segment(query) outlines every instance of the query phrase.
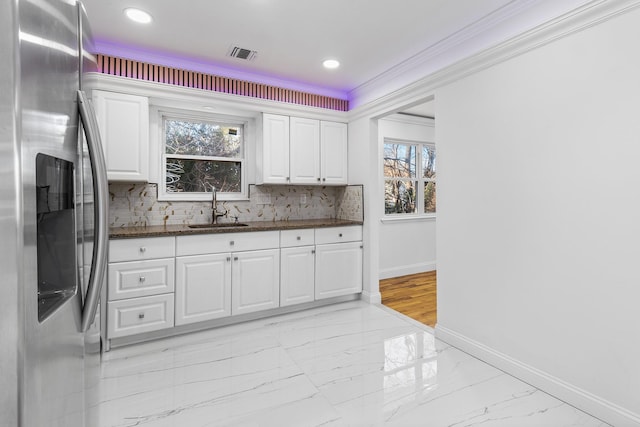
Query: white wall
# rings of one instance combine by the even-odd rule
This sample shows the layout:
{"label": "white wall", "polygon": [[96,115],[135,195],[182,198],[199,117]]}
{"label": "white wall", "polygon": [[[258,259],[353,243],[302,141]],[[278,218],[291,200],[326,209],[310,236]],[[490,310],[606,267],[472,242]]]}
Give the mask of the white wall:
{"label": "white wall", "polygon": [[628,12],[457,81],[436,91],[438,159],[438,333],[441,337],[618,426],[640,425],[640,166],[640,11],[637,7]]}
{"label": "white wall", "polygon": [[[424,218],[399,221],[385,220],[383,213],[384,197],[382,171],[380,167],[378,191],[374,195],[382,221],[376,221],[379,226],[379,278],[381,279],[435,270],[436,266],[436,218]],[[433,120],[421,119],[398,115],[394,115],[378,121],[378,163],[382,163],[383,146],[385,137],[420,142],[435,142]]]}

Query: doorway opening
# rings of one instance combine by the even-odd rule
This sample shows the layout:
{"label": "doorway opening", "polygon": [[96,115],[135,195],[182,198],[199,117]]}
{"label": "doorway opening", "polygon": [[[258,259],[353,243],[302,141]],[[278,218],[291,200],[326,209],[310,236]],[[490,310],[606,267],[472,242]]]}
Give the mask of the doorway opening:
{"label": "doorway opening", "polygon": [[379,286],[382,304],[430,327],[435,327],[437,320],[437,295],[435,237],[436,215],[436,175],[435,102],[433,96],[377,118],[380,187],[381,191],[379,233]]}

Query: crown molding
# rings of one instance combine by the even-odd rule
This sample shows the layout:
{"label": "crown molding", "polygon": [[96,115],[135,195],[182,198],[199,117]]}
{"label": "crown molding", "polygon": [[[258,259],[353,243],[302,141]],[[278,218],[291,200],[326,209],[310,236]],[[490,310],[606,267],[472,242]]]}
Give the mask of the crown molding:
{"label": "crown molding", "polygon": [[432,97],[436,89],[450,83],[560,39],[592,27],[637,8],[640,6],[640,0],[592,0],[573,10],[495,46],[482,51],[434,72],[423,74],[423,77],[403,87],[367,102],[356,106],[349,111],[349,120],[355,120],[366,116],[375,117],[381,117],[387,114],[400,111],[408,105],[416,105]]}

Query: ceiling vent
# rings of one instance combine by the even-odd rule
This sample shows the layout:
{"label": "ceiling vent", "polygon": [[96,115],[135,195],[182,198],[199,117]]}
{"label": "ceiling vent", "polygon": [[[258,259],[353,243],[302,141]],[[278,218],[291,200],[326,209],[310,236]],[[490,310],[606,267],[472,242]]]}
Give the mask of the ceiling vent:
{"label": "ceiling vent", "polygon": [[257,55],[257,51],[255,51],[248,49],[235,46],[231,46],[227,54],[227,55],[231,57],[240,59],[250,61],[255,59]]}

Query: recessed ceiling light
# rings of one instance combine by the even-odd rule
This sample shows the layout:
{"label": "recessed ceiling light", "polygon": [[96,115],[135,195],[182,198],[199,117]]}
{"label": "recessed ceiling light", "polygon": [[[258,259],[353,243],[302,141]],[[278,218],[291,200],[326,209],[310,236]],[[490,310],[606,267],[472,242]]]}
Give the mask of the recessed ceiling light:
{"label": "recessed ceiling light", "polygon": [[338,61],[334,59],[328,59],[323,62],[323,65],[325,68],[332,69],[338,68],[340,65],[339,61]]}
{"label": "recessed ceiling light", "polygon": [[124,9],[124,13],[127,17],[135,22],[144,24],[149,23],[153,20],[150,14],[142,10],[134,8],[128,8]]}

